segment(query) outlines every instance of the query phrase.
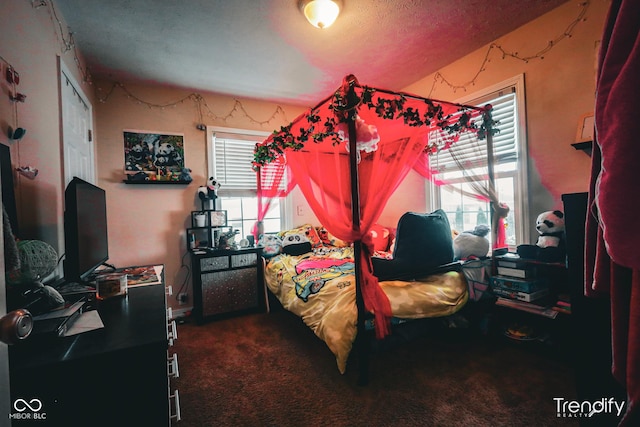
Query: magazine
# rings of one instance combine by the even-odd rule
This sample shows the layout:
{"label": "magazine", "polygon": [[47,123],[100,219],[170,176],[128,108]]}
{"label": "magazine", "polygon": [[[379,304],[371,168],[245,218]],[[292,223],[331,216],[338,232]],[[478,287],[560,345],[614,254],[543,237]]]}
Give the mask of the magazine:
{"label": "magazine", "polygon": [[152,266],[129,267],[116,270],[119,272],[127,274],[127,285],[128,287],[145,285],[160,284],[163,267],[162,265],[158,265]]}

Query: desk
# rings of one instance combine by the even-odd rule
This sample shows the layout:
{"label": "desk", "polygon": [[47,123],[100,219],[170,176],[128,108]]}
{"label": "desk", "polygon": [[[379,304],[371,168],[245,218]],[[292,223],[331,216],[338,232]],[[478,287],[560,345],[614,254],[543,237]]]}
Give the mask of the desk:
{"label": "desk", "polygon": [[165,285],[161,283],[130,288],[127,295],[97,302],[97,309],[105,327],[73,336],[46,340],[28,339],[23,343],[10,347],[10,369],[12,402],[19,397],[28,401],[35,398],[42,402],[42,409],[38,412],[46,414],[46,423],[33,421],[34,425],[97,426],[167,426],[170,422],[168,366],[167,358],[168,336]]}

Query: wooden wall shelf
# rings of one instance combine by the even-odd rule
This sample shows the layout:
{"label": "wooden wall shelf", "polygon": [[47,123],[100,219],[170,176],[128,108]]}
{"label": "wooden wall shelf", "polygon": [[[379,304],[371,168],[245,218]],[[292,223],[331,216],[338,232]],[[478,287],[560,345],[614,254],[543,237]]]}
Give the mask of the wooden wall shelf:
{"label": "wooden wall shelf", "polygon": [[593,142],[591,141],[583,141],[585,142],[581,142],[570,144],[577,150],[581,150],[587,154],[587,155],[591,156],[592,152],[592,148]]}
{"label": "wooden wall shelf", "polygon": [[168,181],[154,180],[140,181],[126,180],[121,181],[126,184],[139,185],[188,185],[193,181]]}

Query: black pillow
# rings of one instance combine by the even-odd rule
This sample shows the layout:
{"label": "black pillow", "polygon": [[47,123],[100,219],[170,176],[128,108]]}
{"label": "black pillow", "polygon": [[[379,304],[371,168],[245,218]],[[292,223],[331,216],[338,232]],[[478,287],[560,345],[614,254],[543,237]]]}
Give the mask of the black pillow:
{"label": "black pillow", "polygon": [[410,280],[425,275],[434,270],[439,266],[453,262],[454,258],[451,231],[450,225],[446,213],[440,209],[430,213],[422,213],[408,212],[401,217],[398,223],[393,259],[388,260],[377,258],[372,258],[374,274],[381,280],[392,280],[397,279]]}
{"label": "black pillow", "polygon": [[304,242],[293,244],[289,244],[282,247],[282,252],[289,255],[296,256],[304,254],[310,252],[312,252],[312,248],[311,243],[307,241],[308,242]]}

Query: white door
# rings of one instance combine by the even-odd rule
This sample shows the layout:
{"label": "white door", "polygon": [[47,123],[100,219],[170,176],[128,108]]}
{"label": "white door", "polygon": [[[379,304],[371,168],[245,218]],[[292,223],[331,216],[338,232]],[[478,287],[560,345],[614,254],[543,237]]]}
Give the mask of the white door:
{"label": "white door", "polygon": [[60,61],[61,69],[61,97],[63,130],[64,182],[65,189],[70,180],[75,176],[95,184],[95,174],[94,151],[92,132],[92,107],[84,93],[80,90],[79,86],[62,61]]}

